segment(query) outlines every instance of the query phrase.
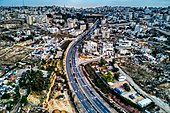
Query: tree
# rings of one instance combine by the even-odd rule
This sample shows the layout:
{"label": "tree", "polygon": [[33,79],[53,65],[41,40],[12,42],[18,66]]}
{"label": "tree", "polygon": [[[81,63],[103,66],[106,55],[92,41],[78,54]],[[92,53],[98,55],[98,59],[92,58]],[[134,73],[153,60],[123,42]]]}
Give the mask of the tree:
{"label": "tree", "polygon": [[2,99],[9,99],[10,97],[10,95],[6,93],[4,93],[1,98]]}
{"label": "tree", "polygon": [[103,93],[106,93],[107,91],[107,89],[105,88],[103,88],[101,89]]}
{"label": "tree", "polygon": [[113,72],[118,72],[119,70],[119,68],[114,67],[113,70]]}
{"label": "tree", "polygon": [[21,103],[25,105],[28,103],[27,98],[27,96],[23,96],[21,100]]}
{"label": "tree", "polygon": [[96,81],[96,87],[97,85],[100,89],[102,86],[101,80],[97,78]]}
{"label": "tree", "polygon": [[42,59],[42,65],[46,64],[46,60]]}
{"label": "tree", "polygon": [[42,91],[43,90],[45,86],[45,82],[43,77],[43,73],[42,72],[38,70],[35,74],[34,78],[33,79],[33,84],[32,82],[33,86],[32,90],[35,91]]}
{"label": "tree", "polygon": [[126,83],[124,83],[123,86],[126,91],[130,91],[130,88],[128,84]]}
{"label": "tree", "polygon": [[115,73],[114,76],[115,79],[118,80],[120,75],[119,73]]}
{"label": "tree", "polygon": [[108,75],[107,78],[106,82],[107,81],[108,82],[112,82],[113,81],[112,76]]}
{"label": "tree", "polygon": [[111,72],[109,70],[107,73],[107,82],[113,82],[113,76]]}
{"label": "tree", "polygon": [[112,65],[114,68],[115,61],[114,57],[112,60]]}
{"label": "tree", "polygon": [[107,63],[105,59],[102,57],[100,60],[99,65],[100,67],[105,65]]}
{"label": "tree", "polygon": [[109,70],[107,73],[103,75],[103,79],[107,82],[113,82],[113,76],[111,72]]}

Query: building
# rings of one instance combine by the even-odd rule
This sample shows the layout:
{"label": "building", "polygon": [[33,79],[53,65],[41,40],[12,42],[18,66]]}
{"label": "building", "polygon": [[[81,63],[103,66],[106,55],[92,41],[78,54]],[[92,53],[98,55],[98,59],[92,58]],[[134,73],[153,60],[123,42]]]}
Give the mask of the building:
{"label": "building", "polygon": [[123,55],[130,54],[128,50],[124,49],[120,49],[119,52],[120,50],[120,55]]}
{"label": "building", "polygon": [[103,19],[101,22],[102,25],[105,25],[106,23],[106,19]]}
{"label": "building", "polygon": [[86,53],[86,52],[93,53],[97,52],[97,43],[92,41],[87,41],[85,45],[84,46],[83,52]]}
{"label": "building", "polygon": [[133,12],[129,12],[129,16],[128,14],[129,18],[130,21],[133,17]]}
{"label": "building", "polygon": [[69,28],[73,28],[74,27],[74,23],[73,19],[69,18],[67,20],[67,25]]}
{"label": "building", "polygon": [[94,36],[98,36],[99,34],[99,28],[98,28],[94,30]]}
{"label": "building", "polygon": [[110,38],[110,29],[106,30],[102,30],[102,38]]}
{"label": "building", "polygon": [[103,49],[102,54],[103,54],[109,57],[113,56],[114,54],[113,44],[108,42],[109,43],[103,43]]}
{"label": "building", "polygon": [[59,29],[56,27],[50,27],[46,29],[51,33],[55,33],[59,32]]}
{"label": "building", "polygon": [[132,41],[128,40],[118,39],[120,40],[116,43],[120,46],[118,47],[127,47],[125,48],[131,47],[132,43]]}
{"label": "building", "polygon": [[78,29],[76,30],[75,30],[69,33],[69,34],[73,36],[77,36],[81,34],[83,31],[84,30]]}
{"label": "building", "polygon": [[94,24],[92,23],[88,23],[89,28]]}
{"label": "building", "polygon": [[152,55],[145,53],[144,56],[147,60],[151,61],[155,61],[157,59],[152,56]]}
{"label": "building", "polygon": [[146,31],[147,30],[147,26],[141,23],[142,24],[137,24],[135,27],[135,31],[138,32]]}
{"label": "building", "polygon": [[27,24],[32,25],[33,23],[33,17],[30,15],[29,14],[26,18],[26,20]]}
{"label": "building", "polygon": [[80,24],[80,29],[84,31],[85,29],[86,31],[86,24]]}
{"label": "building", "polygon": [[118,81],[122,81],[121,82],[126,80],[126,76],[122,75],[120,77],[119,75]]}
{"label": "building", "polygon": [[167,38],[166,38],[162,36],[160,37],[153,37],[155,40],[160,41],[167,41]]}
{"label": "building", "polygon": [[37,15],[33,17],[33,18],[35,22],[40,24],[44,23],[48,23],[49,22],[47,16],[48,15]]}
{"label": "building", "polygon": [[143,108],[144,107],[145,107],[151,103],[152,101],[148,98],[144,99],[143,99],[137,102],[138,105]]}

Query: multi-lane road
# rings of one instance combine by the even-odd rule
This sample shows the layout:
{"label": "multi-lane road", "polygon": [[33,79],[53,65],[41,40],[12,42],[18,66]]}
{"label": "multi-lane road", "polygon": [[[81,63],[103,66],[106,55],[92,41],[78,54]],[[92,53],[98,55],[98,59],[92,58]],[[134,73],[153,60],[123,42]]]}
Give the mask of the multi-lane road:
{"label": "multi-lane road", "polygon": [[66,55],[66,69],[69,80],[72,87],[77,97],[85,111],[85,112],[90,113],[97,113],[95,112],[102,113],[112,113],[109,110],[103,103],[100,99],[95,93],[89,86],[81,74],[79,70],[79,68],[76,64],[76,55],[78,47],[80,46],[82,42],[86,39],[87,35],[91,34],[94,30],[98,24],[99,22],[99,20],[97,20],[91,28],[86,32],[85,32],[79,37],[75,41],[70,47]]}

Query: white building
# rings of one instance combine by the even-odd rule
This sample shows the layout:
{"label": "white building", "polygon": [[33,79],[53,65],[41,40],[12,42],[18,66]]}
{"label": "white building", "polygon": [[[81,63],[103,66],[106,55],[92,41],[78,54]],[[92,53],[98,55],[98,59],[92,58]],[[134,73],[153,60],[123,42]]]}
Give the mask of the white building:
{"label": "white building", "polygon": [[83,52],[85,53],[86,51],[90,53],[93,53],[97,52],[97,43],[92,41],[87,41],[85,45],[84,46]]}
{"label": "white building", "polygon": [[29,30],[27,30],[26,33],[27,35],[31,35],[31,31]]}
{"label": "white building", "polygon": [[102,25],[106,24],[106,19],[103,19],[101,22]]}
{"label": "white building", "polygon": [[48,23],[49,22],[47,16],[48,15],[36,15],[35,17],[34,15],[34,20],[35,22],[40,24],[44,23]]}
{"label": "white building", "polygon": [[151,61],[155,61],[157,59],[153,57],[153,56],[146,53],[144,55],[147,60]]}
{"label": "white building", "polygon": [[69,33],[69,34],[73,36],[77,36],[81,34],[83,31],[84,30],[79,29],[77,30],[75,30]]}
{"label": "white building", "polygon": [[59,29],[56,27],[50,27],[46,29],[51,33],[55,33],[59,32]]}
{"label": "white building", "polygon": [[164,14],[163,17],[164,20],[168,22],[170,21],[170,15],[166,14]]}
{"label": "white building", "polygon": [[86,24],[81,24],[80,27],[80,29],[84,31],[85,29],[86,31]]}
{"label": "white building", "polygon": [[116,43],[120,46],[118,47],[131,47],[132,43],[132,41],[128,40],[119,39],[118,43]]}
{"label": "white building", "polygon": [[122,81],[121,82],[126,80],[126,76],[122,75],[120,75],[118,79],[118,81]]}
{"label": "white building", "polygon": [[145,98],[147,99],[143,99],[137,102],[138,105],[142,107],[142,108],[147,106],[148,105],[152,102],[149,98]]}
{"label": "white building", "polygon": [[136,25],[135,28],[136,33],[137,32],[141,32],[147,30],[147,26],[143,25]]}
{"label": "white building", "polygon": [[165,38],[163,36],[159,37],[152,37],[158,41],[167,41],[167,38]]}
{"label": "white building", "polygon": [[147,47],[149,46],[141,46],[140,51],[143,53],[151,53],[153,51]]}
{"label": "white building", "polygon": [[84,20],[80,20],[79,23],[81,24],[85,24]]}
{"label": "white building", "polygon": [[29,14],[26,18],[26,20],[27,24],[32,25],[33,23],[33,17],[30,15]]}
{"label": "white building", "polygon": [[111,43],[103,43],[103,47],[102,54],[103,54],[109,57],[113,56],[114,54],[113,44]]}
{"label": "white building", "polygon": [[99,34],[99,28],[98,28],[94,30],[94,36],[98,36]]}
{"label": "white building", "polygon": [[131,12],[129,12],[129,19],[131,20],[133,17],[133,13]]}
{"label": "white building", "polygon": [[102,30],[102,38],[110,38],[110,29],[106,30]]}
{"label": "white building", "polygon": [[67,26],[71,28],[75,27],[74,26],[74,23],[73,19],[69,18],[67,20]]}
{"label": "white building", "polygon": [[125,49],[121,49],[119,50],[121,55],[126,55],[127,53],[131,53],[127,50]]}

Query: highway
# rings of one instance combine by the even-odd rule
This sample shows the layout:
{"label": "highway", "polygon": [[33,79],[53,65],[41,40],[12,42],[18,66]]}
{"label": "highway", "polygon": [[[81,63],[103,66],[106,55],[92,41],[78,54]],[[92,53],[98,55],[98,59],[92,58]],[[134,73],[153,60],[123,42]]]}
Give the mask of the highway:
{"label": "highway", "polygon": [[74,91],[76,95],[79,100],[85,111],[85,112],[90,113],[94,113],[98,112],[99,113],[111,113],[108,109],[96,95],[95,92],[92,91],[85,80],[81,75],[79,69],[79,68],[76,64],[76,55],[78,47],[81,43],[85,40],[86,36],[92,33],[96,27],[99,21],[98,19],[91,28],[86,32],[85,32],[79,37],[75,41],[71,46],[68,51],[66,55],[66,69],[69,80]]}
{"label": "highway", "polygon": [[110,111],[103,105],[103,101],[102,103],[101,100],[96,96],[95,92],[93,92],[87,83],[85,79],[81,74],[79,68],[76,63],[77,57],[75,56],[77,52],[79,50],[77,49],[73,50],[73,51],[75,54],[73,54],[73,58],[72,59],[73,65],[74,63],[72,70],[73,68],[73,74],[75,78],[76,78],[79,85],[88,99],[89,99],[90,103],[92,103],[95,108],[97,108],[97,111],[101,113],[110,113]]}

